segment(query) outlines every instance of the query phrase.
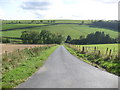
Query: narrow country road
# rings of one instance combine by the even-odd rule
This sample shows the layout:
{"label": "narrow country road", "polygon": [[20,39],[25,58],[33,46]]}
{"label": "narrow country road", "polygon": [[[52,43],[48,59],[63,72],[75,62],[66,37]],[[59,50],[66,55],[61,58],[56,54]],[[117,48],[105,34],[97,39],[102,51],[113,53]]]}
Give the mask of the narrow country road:
{"label": "narrow country road", "polygon": [[65,46],[61,46],[56,49],[41,68],[32,76],[25,82],[19,85],[17,88],[118,88],[118,76],[116,76],[107,72],[103,71],[88,64],[78,59],[74,56],[69,53],[64,47]]}

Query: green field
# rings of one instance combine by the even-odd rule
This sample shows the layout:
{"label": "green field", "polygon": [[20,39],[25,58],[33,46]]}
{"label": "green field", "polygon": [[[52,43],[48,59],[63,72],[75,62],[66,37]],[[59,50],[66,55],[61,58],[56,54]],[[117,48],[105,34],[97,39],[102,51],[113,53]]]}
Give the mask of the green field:
{"label": "green field", "polygon": [[[0,32],[0,35],[2,32],[2,36],[11,37],[20,37],[21,35],[21,33],[22,31],[31,30],[37,31],[46,30],[50,31],[54,33],[59,33],[64,35],[65,36],[70,35],[73,39],[75,38],[79,38],[80,36],[81,35],[86,36],[88,34],[93,33],[97,31],[105,32],[105,34],[109,34],[110,36],[114,38],[118,36],[118,32],[107,29],[98,28],[94,28],[90,27],[87,25],[70,24],[59,24],[55,25],[43,26],[41,26],[45,24],[40,25],[42,24],[32,24],[32,26],[36,26],[41,25],[40,27],[36,27],[23,29],[18,29],[10,31],[6,31]],[[3,29],[14,28],[27,27],[29,26],[31,25],[29,23],[28,26],[27,25],[27,24],[24,25],[20,24],[22,25],[16,24],[5,24],[4,26],[3,24]]]}
{"label": "green field", "polygon": [[[81,47],[85,46],[84,47],[97,47],[97,50],[100,50],[103,55],[105,55],[107,47],[110,51],[111,48],[112,52],[112,55],[117,55],[118,53],[118,48],[119,50],[118,45],[120,44],[95,44],[91,45],[80,45]],[[90,48],[92,49],[94,48]],[[77,46],[78,46],[78,45],[77,44]]]}
{"label": "green field", "polygon": [[13,29],[20,28],[29,27],[36,26],[47,25],[45,24],[5,24],[3,25],[2,26],[2,30]]}

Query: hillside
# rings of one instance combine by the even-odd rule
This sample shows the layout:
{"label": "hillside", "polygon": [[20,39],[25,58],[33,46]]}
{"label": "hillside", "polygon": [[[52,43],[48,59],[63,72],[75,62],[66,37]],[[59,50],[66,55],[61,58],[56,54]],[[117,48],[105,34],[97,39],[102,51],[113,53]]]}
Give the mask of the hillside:
{"label": "hillside", "polygon": [[[49,26],[45,25],[45,27],[43,23],[43,25],[38,24],[34,25],[32,24],[31,26],[38,26],[36,27],[26,28],[30,26],[30,24],[29,23],[27,27],[27,24],[23,25],[13,24],[15,25],[11,24],[11,26],[9,25],[6,27],[7,24],[5,24],[5,27],[3,24],[3,29],[14,29],[12,30],[4,31],[0,32],[1,34],[2,32],[2,36],[9,37],[19,37],[21,36],[21,32],[27,30],[32,30],[37,31],[46,30],[50,31],[54,33],[60,33],[64,35],[65,36],[69,35],[73,38],[79,38],[81,34],[82,35],[85,36],[90,33],[93,33],[97,31],[105,32],[105,34],[109,34],[110,36],[114,38],[118,36],[118,32],[117,31],[113,31],[108,29],[96,28],[90,27],[87,25],[71,24],[62,24],[48,25]],[[17,29],[14,28],[16,27]]]}

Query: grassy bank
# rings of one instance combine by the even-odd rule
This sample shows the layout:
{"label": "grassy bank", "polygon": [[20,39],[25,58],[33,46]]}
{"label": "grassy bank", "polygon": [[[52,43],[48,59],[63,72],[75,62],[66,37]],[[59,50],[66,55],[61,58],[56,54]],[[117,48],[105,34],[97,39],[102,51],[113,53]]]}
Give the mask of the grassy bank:
{"label": "grassy bank", "polygon": [[23,82],[35,72],[37,71],[39,67],[43,65],[45,61],[48,57],[58,46],[52,46],[54,47],[47,48],[47,47],[40,51],[40,52],[38,51],[36,55],[30,51],[26,51],[31,54],[30,55],[27,59],[21,62],[20,63],[16,68],[14,68],[11,70],[4,72],[2,78],[2,88],[11,88],[15,87],[19,84]]}
{"label": "grassy bank", "polygon": [[99,68],[103,70],[105,70],[109,72],[117,75],[120,76],[120,68],[119,70],[120,66],[119,64],[120,62],[120,61],[118,57],[113,57],[115,58],[110,57],[107,55],[104,57],[103,57],[98,53],[93,52],[95,53],[86,53],[75,48],[71,47],[68,45],[66,46],[65,46],[68,51],[72,54],[76,56],[85,62]]}

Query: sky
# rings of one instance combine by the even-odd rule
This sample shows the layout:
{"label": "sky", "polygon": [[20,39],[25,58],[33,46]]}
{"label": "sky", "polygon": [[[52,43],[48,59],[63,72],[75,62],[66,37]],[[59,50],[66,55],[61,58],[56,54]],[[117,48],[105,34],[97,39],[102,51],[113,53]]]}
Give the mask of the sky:
{"label": "sky", "polygon": [[57,19],[61,19],[80,20],[118,20],[118,1],[120,0],[0,0],[0,19],[9,20],[34,20]]}

